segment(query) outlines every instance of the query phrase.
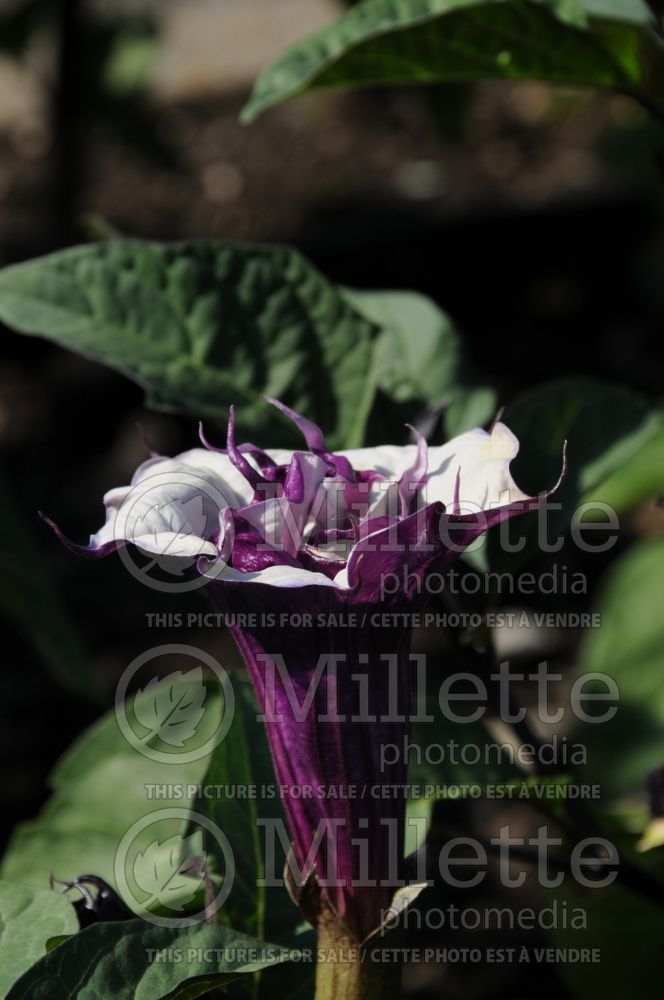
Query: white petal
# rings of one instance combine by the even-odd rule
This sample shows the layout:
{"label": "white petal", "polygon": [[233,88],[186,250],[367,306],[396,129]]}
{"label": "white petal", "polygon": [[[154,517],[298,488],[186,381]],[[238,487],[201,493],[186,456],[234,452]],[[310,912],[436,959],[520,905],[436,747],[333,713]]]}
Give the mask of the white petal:
{"label": "white petal", "polygon": [[416,454],[416,445],[401,446],[389,445],[384,445],[371,448],[354,449],[338,452],[349,460],[354,470],[358,471],[367,470],[376,470],[393,482],[397,482],[401,477],[413,464]]}
{"label": "white petal", "polygon": [[176,532],[163,531],[143,536],[135,535],[131,542],[144,552],[156,555],[192,559],[196,559],[200,556],[207,556],[215,559],[218,555],[216,546],[211,542],[194,535],[188,535]]}
{"label": "white petal", "polygon": [[[180,454],[172,459],[159,459],[159,472],[167,472],[172,467],[175,472],[180,466],[194,470],[206,479],[227,497],[227,506],[240,507],[250,502],[253,496],[252,487],[233,464],[228,455],[199,448],[195,448]],[[140,481],[137,477],[141,470],[138,469],[133,481]],[[152,465],[147,471],[154,472],[156,467]],[[141,469],[145,468],[150,464],[145,462]]]}
{"label": "white petal", "polygon": [[113,540],[132,543],[151,553],[190,557],[199,554],[216,554],[216,549],[209,539],[218,532],[221,512],[230,506],[244,506],[253,496],[252,489],[225,455],[201,449],[194,449],[174,458],[153,458],[142,464],[135,472],[130,486],[116,488],[105,494],[106,523],[91,539],[93,549]]}
{"label": "white petal", "polygon": [[[266,454],[275,461],[277,465],[289,465],[294,453],[292,450],[280,449],[266,449]],[[251,458],[252,457],[249,453],[247,457]]]}
{"label": "white petal", "polygon": [[248,572],[242,572],[229,567],[216,566],[202,573],[205,577],[215,580],[243,583],[260,583],[283,588],[299,588],[312,585],[329,587],[338,589],[338,584],[321,573],[309,571],[302,568],[289,566],[271,566],[258,571]]}
{"label": "white petal", "polygon": [[456,483],[459,474],[459,499],[462,510],[483,510],[498,504],[505,504],[528,498],[514,483],[509,470],[510,463],[519,451],[519,441],[503,423],[497,422],[490,433],[480,429],[472,430],[454,438],[441,447],[429,448],[429,481],[422,491],[420,503],[443,502],[451,512],[454,503]]}
{"label": "white petal", "polygon": [[[286,529],[289,508],[288,501],[281,497],[276,497],[241,508],[239,512],[244,519],[256,529],[264,543],[279,551],[286,551],[294,555],[293,545],[289,544],[290,534]],[[290,523],[293,531],[292,517]]]}

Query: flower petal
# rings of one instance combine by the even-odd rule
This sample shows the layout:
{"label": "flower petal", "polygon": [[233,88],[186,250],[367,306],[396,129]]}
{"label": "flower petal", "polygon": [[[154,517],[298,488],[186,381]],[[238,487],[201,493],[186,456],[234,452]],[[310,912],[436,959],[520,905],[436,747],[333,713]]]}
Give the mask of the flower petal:
{"label": "flower petal", "polygon": [[379,446],[347,450],[338,453],[347,459],[355,471],[372,470],[377,472],[392,482],[398,482],[407,471],[415,464],[417,456],[417,445],[400,446],[392,445]]}
{"label": "flower petal", "polygon": [[191,558],[196,555],[217,555],[213,542],[219,531],[219,516],[225,508],[242,506],[251,499],[252,489],[226,455],[193,448],[174,459],[152,458],[143,463],[135,472],[130,485],[112,489],[104,497],[106,516],[104,525],[91,536],[87,546],[79,546],[66,540],[55,526],[50,522],[71,548],[80,553],[104,555],[124,544],[133,544],[150,553]]}
{"label": "flower petal", "polygon": [[339,589],[338,585],[324,574],[288,565],[273,565],[257,571],[243,572],[228,566],[207,568],[204,564],[200,564],[199,571],[206,578],[224,583],[266,584],[273,587],[286,589],[319,586]]}
{"label": "flower petal", "polygon": [[421,492],[422,504],[441,502],[451,511],[455,506],[455,491],[458,477],[458,498],[461,510],[485,510],[499,503],[506,504],[530,498],[516,486],[509,470],[510,461],[518,454],[519,442],[515,435],[503,424],[498,421],[489,433],[480,429],[472,430],[454,438],[442,446],[429,448],[429,473],[428,482]]}

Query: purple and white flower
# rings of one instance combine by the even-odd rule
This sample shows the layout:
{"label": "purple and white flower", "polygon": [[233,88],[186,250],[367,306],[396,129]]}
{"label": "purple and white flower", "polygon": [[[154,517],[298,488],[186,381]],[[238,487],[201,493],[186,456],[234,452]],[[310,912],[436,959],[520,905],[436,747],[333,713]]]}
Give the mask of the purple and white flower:
{"label": "purple and white flower", "polygon": [[[240,620],[256,622],[252,627],[231,627],[261,704],[302,883],[314,881],[319,905],[331,911],[358,942],[373,932],[394,894],[394,845],[403,845],[405,798],[376,793],[376,788],[404,786],[406,775],[403,761],[381,770],[379,749],[383,743],[401,744],[406,731],[410,697],[410,628],[402,625],[371,626],[375,611],[410,612],[424,603],[426,574],[443,571],[462,551],[491,526],[514,515],[536,509],[543,497],[526,496],[513,481],[509,467],[519,448],[517,438],[500,421],[489,431],[473,429],[438,447],[429,447],[416,431],[414,445],[377,447],[331,453],[319,427],[275,400],[267,400],[298,425],[306,446],[302,451],[265,451],[251,444],[236,445],[232,410],[224,450],[205,444],[171,459],[154,456],[140,466],[129,485],[114,489],[105,495],[106,521],[85,546],[68,545],[78,552],[100,556],[131,544],[148,553],[193,562],[221,608]],[[339,794],[302,796],[302,788],[337,789]],[[388,576],[405,582],[387,593],[384,584]],[[315,626],[337,618],[351,623],[344,627]],[[323,831],[326,843],[312,856]]]}

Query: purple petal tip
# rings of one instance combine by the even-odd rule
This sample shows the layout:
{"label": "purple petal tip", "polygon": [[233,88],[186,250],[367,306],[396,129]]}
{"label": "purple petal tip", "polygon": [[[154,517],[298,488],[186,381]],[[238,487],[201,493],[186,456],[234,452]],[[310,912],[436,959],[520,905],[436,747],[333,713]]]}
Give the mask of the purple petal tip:
{"label": "purple petal tip", "polygon": [[213,452],[223,452],[224,450],[213,445],[206,436],[204,429],[203,421],[199,421],[198,429],[199,439],[206,450]]}
{"label": "purple petal tip", "polygon": [[96,547],[90,544],[84,546],[74,542],[65,535],[56,522],[41,510],[37,512],[39,517],[48,525],[62,544],[69,550],[75,554],[90,557],[103,557],[117,550],[123,543],[119,541],[112,540]]}

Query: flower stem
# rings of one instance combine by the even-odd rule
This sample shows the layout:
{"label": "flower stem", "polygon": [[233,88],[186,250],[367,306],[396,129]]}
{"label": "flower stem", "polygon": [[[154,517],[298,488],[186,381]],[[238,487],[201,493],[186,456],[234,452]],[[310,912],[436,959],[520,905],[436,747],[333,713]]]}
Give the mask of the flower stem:
{"label": "flower stem", "polygon": [[[375,952],[381,950],[380,941],[364,946],[360,945],[329,910],[322,910],[317,925],[317,938],[318,958],[316,970],[315,1000],[399,1000],[401,993],[401,966],[392,953],[390,961],[377,961]],[[389,937],[393,943],[393,931]]]}

